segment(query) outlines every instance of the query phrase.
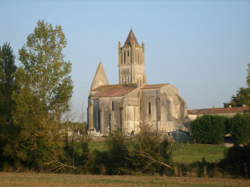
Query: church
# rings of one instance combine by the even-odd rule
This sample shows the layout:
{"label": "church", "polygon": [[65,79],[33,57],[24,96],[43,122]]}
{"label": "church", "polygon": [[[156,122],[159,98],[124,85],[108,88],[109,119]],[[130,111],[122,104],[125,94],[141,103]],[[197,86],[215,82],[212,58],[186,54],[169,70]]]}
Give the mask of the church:
{"label": "church", "polygon": [[169,133],[184,129],[184,122],[187,118],[187,108],[186,103],[180,95],[178,90],[175,86],[166,83],[160,84],[148,84],[145,69],[145,58],[144,54],[145,48],[144,43],[139,44],[134,33],[131,29],[124,44],[118,43],[118,64],[119,84],[109,84],[103,65],[100,63],[97,68],[94,78],[92,82],[88,99],[87,119],[88,133],[95,135],[104,136],[114,131],[119,129],[126,135],[132,135],[138,133],[140,129],[146,126],[160,133]]}

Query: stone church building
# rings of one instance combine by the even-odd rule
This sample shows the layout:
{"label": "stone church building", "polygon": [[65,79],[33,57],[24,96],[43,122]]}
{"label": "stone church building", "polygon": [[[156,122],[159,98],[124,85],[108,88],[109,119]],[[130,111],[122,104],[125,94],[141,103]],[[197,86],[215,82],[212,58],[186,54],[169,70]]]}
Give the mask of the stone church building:
{"label": "stone church building", "polygon": [[111,132],[118,129],[122,130],[126,135],[137,134],[143,126],[144,124],[156,131],[165,133],[168,132],[173,132],[185,128],[183,124],[184,121],[187,117],[187,109],[186,104],[182,97],[180,96],[177,88],[170,84],[148,84],[145,70],[144,43],[139,44],[132,30],[131,29],[124,44],[118,43],[118,52],[119,80],[119,84],[109,84],[109,83],[102,64],[99,64],[92,83],[88,101],[88,131],[93,134],[98,135],[107,135]]}

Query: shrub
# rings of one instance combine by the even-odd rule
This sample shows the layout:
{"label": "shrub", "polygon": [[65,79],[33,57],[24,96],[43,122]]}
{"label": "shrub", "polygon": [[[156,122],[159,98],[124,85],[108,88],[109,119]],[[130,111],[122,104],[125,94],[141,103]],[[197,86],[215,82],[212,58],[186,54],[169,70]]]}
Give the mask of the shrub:
{"label": "shrub", "polygon": [[248,114],[239,114],[235,116],[231,119],[232,131],[232,136],[233,140],[236,145],[243,144],[247,144],[250,138],[250,115]]}
{"label": "shrub", "polygon": [[249,171],[250,165],[250,156],[249,158],[250,152],[250,145],[248,145],[243,147],[235,146],[229,149],[225,157],[219,164],[220,167],[230,174],[234,176],[237,176],[250,177],[250,169]]}
{"label": "shrub", "polygon": [[204,116],[198,118],[192,122],[191,123],[191,132],[193,140],[197,143],[210,144],[218,144],[223,142],[224,141],[224,137],[225,127],[224,123],[226,119],[225,117],[217,116],[204,115]]}

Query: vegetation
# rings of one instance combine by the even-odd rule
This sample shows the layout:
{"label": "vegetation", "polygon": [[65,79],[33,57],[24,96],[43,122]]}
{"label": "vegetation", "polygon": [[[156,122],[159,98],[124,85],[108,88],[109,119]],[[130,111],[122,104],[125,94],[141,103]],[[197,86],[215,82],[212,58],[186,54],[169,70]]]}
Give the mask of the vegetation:
{"label": "vegetation", "polygon": [[220,167],[234,176],[239,176],[250,177],[250,169],[249,171],[250,165],[250,156],[249,158],[250,152],[250,145],[239,147],[241,146],[235,146],[229,149],[224,159],[219,163]]}
{"label": "vegetation", "polygon": [[20,187],[34,187],[32,186],[41,187],[72,187],[88,186],[92,187],[96,186],[101,187],[135,187],[139,186],[152,187],[164,186],[169,187],[232,187],[246,187],[250,186],[250,180],[238,179],[206,178],[182,177],[171,177],[149,176],[114,176],[92,175],[81,175],[59,174],[46,174],[24,173],[0,173],[0,186],[9,187],[17,186]]}
{"label": "vegetation", "polygon": [[175,147],[173,150],[173,160],[175,163],[179,163],[188,164],[193,163],[198,161],[202,161],[202,159],[204,159],[209,162],[214,163],[218,162],[219,161],[224,158],[224,154],[227,152],[228,148],[223,145],[201,144],[181,144],[177,143],[173,146]]}
{"label": "vegetation", "polygon": [[231,124],[231,132],[233,140],[236,145],[243,144],[248,144],[250,140],[250,115],[246,114],[242,115],[238,114],[232,118],[230,122]]}
{"label": "vegetation", "polygon": [[216,144],[223,143],[224,141],[224,137],[225,127],[224,123],[226,119],[225,117],[217,116],[213,116],[205,115],[201,117],[200,117],[195,120],[191,122],[191,132],[193,139],[196,143],[211,144]]}
{"label": "vegetation", "polygon": [[[5,113],[1,113],[1,119],[6,119],[0,125],[5,138],[2,138],[8,140],[1,146],[2,160],[3,161],[0,165],[4,169],[11,168],[15,170],[26,168],[38,170],[42,170],[46,168],[46,163],[54,160],[58,160],[62,155],[62,148],[63,144],[62,137],[59,130],[61,122],[61,117],[63,113],[69,110],[69,103],[72,93],[72,84],[70,76],[71,68],[71,64],[65,61],[61,50],[66,47],[66,39],[60,26],[55,27],[43,21],[39,21],[33,33],[27,37],[27,42],[19,52],[19,58],[21,65],[16,69],[13,56],[12,51],[9,45],[4,45],[1,50],[1,83],[2,87],[0,95],[6,98],[7,102],[2,104],[4,106],[9,106]],[[9,128],[5,128],[6,125],[12,126]]]}
{"label": "vegetation", "polygon": [[231,100],[229,103],[225,103],[223,104],[227,107],[230,105],[234,107],[239,107],[245,105],[250,106],[250,64],[248,64],[247,75],[247,87],[243,87],[238,90],[236,94],[232,96]]}
{"label": "vegetation", "polygon": [[[148,127],[142,126],[140,133],[130,137],[124,136],[120,131],[114,132],[103,142],[96,145],[91,143],[86,131],[86,124],[62,120],[65,113],[69,111],[69,104],[73,87],[70,75],[71,71],[71,63],[64,60],[63,49],[67,46],[66,38],[60,26],[55,26],[39,20],[34,30],[27,38],[27,42],[19,51],[20,65],[16,67],[12,47],[7,43],[0,47],[0,171],[32,171],[62,173],[85,173],[115,175],[146,175],[191,176],[217,176],[217,169],[221,175],[225,171],[233,175],[250,177],[244,170],[249,168],[249,160],[245,158],[249,153],[248,143],[250,131],[249,116],[245,115],[238,115],[231,119],[215,116],[204,116],[191,123],[192,134],[195,142],[205,144],[215,144],[222,143],[224,134],[231,133],[236,145],[243,144],[247,146],[241,148],[237,147],[230,149],[224,160],[222,154],[227,149],[221,146],[207,145],[174,144],[169,142],[167,137],[160,136]],[[236,174],[231,171],[230,167],[227,167],[235,157],[239,166]],[[244,156],[237,158],[238,154]]]}

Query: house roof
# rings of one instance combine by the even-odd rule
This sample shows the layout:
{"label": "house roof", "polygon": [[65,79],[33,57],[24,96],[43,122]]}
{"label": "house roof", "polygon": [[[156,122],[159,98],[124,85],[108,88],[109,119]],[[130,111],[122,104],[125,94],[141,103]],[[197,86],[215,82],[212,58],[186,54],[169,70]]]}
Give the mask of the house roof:
{"label": "house roof", "polygon": [[135,86],[131,86],[115,85],[103,85],[105,86],[100,86],[96,88],[91,92],[91,96],[98,97],[119,97],[123,96],[136,89],[136,87]]}
{"label": "house roof", "polygon": [[135,35],[133,31],[131,30],[133,29],[131,29],[126,40],[125,45],[132,45],[134,42],[135,45],[139,45]]}
{"label": "house roof", "polygon": [[248,107],[230,107],[226,108],[214,108],[198,109],[188,110],[188,114],[196,115],[213,114],[230,113],[240,113],[250,110],[250,108]]}
{"label": "house roof", "polygon": [[155,89],[160,88],[164,86],[169,85],[165,83],[161,84],[147,84],[143,85],[142,89]]}

